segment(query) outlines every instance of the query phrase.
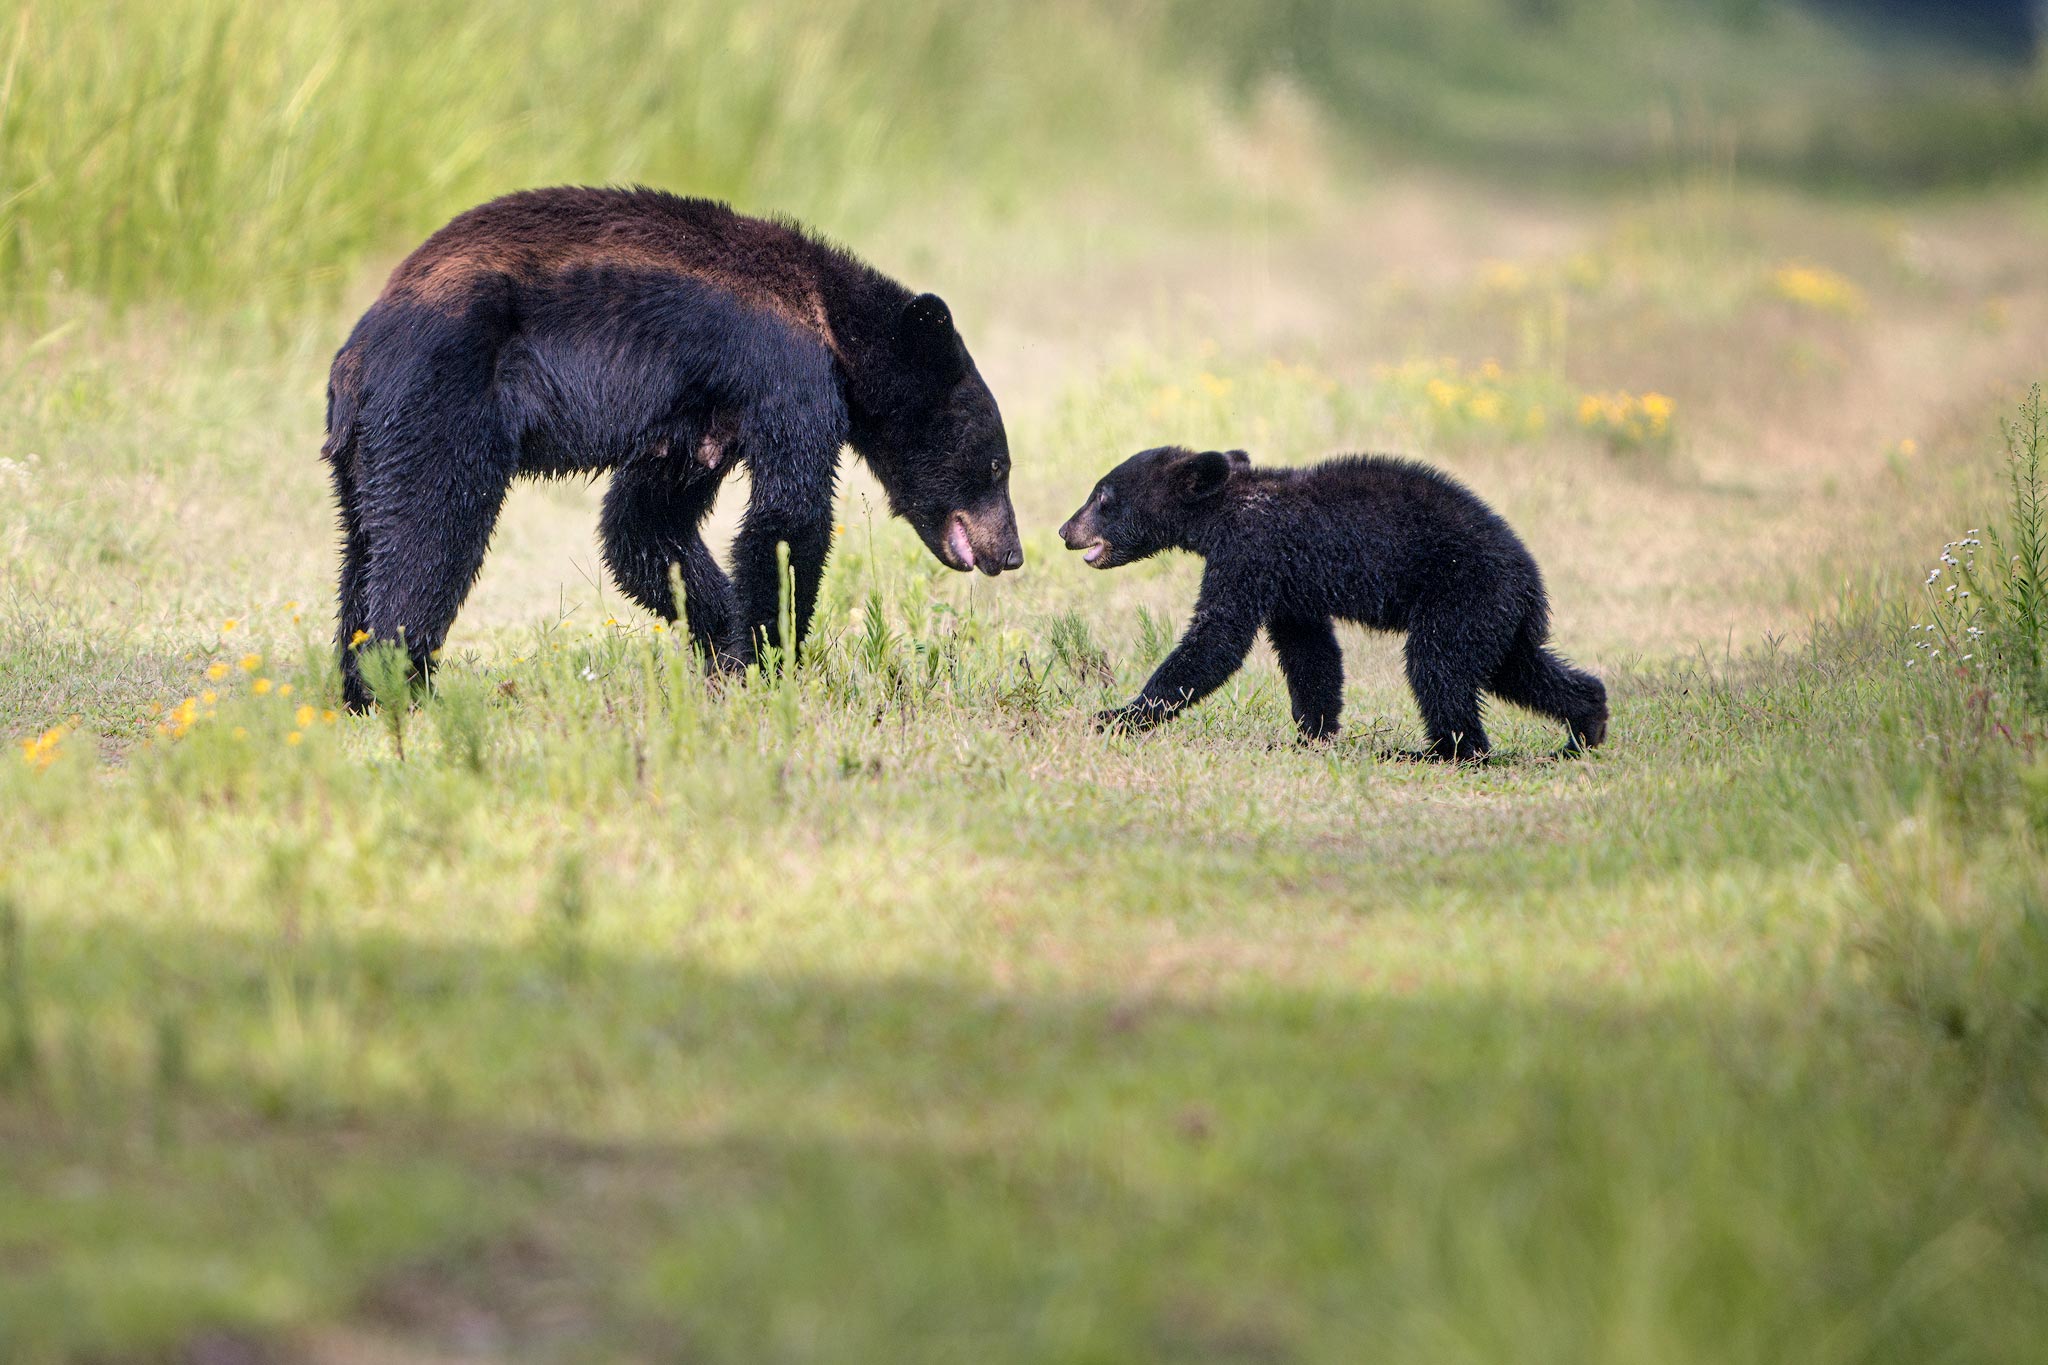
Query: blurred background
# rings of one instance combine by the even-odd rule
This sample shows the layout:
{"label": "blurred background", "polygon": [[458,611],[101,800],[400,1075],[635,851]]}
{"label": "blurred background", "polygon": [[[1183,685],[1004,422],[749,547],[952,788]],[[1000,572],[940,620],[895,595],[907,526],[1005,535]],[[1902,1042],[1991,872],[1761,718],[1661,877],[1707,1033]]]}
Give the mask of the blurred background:
{"label": "blurred background", "polygon": [[243,306],[336,297],[368,260],[381,261],[458,210],[511,187],[562,181],[645,181],[795,214],[858,240],[892,216],[1048,214],[1079,193],[1161,196],[1184,205],[1224,197],[1270,167],[1222,166],[1215,140],[1280,90],[1307,102],[1339,139],[1329,172],[1370,178],[1403,159],[1438,159],[1511,180],[1614,186],[1702,164],[1858,194],[1980,186],[2037,174],[2048,151],[2048,93],[2039,71],[2042,5],[2026,0],[1106,0],[769,4],[724,0],[617,1],[572,9],[532,0],[469,7],[384,0],[257,5],[207,0],[15,0],[0,26],[0,290],[13,301],[68,287],[122,302],[156,296]]}

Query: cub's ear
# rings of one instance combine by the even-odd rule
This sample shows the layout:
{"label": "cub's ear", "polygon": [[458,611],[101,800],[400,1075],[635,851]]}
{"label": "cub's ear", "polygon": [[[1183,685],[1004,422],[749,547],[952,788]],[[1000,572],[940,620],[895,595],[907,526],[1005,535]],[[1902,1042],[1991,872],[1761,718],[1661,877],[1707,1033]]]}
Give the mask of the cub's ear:
{"label": "cub's ear", "polygon": [[899,319],[899,333],[906,354],[918,369],[941,384],[950,386],[965,375],[968,363],[967,351],[957,332],[948,305],[935,294],[926,293],[918,296],[905,305]]}
{"label": "cub's ear", "polygon": [[1248,469],[1251,464],[1250,456],[1246,451],[1239,449],[1224,452],[1232,467],[1239,470]]}
{"label": "cub's ear", "polygon": [[1185,495],[1190,501],[1204,499],[1221,492],[1236,466],[1230,456],[1218,451],[1206,451],[1192,456],[1184,463],[1182,476]]}

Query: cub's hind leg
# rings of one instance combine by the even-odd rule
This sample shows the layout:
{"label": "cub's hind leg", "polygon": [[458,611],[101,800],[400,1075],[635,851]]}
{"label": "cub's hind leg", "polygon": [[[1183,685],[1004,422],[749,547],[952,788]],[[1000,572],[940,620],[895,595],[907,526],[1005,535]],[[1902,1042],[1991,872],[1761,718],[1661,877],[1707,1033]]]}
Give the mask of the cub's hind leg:
{"label": "cub's hind leg", "polygon": [[1427,748],[1415,757],[1458,762],[1484,760],[1491,744],[1481,721],[1480,687],[1495,673],[1506,648],[1501,635],[1487,629],[1487,620],[1467,610],[1439,610],[1419,612],[1411,619],[1405,651],[1406,675],[1426,728]]}
{"label": "cub's hind leg", "polygon": [[1501,699],[1564,723],[1569,734],[1563,753],[1576,753],[1599,746],[1607,736],[1608,712],[1606,689],[1600,679],[1568,664],[1543,645],[1540,634],[1526,626],[1518,636],[1487,690]]}

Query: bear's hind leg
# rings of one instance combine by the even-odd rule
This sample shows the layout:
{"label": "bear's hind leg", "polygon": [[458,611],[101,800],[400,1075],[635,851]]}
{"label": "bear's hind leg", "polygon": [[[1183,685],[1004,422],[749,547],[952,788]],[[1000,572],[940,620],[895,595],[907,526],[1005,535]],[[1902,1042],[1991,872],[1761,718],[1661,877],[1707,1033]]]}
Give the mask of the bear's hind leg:
{"label": "bear's hind leg", "polygon": [[1289,691],[1292,715],[1302,737],[1310,741],[1336,735],[1343,703],[1343,657],[1330,619],[1308,620],[1274,617],[1265,625]]}
{"label": "bear's hind leg", "polygon": [[715,499],[719,480],[701,473],[679,475],[673,467],[644,463],[625,466],[616,471],[604,501],[600,526],[605,560],[619,588],[647,609],[672,622],[677,614],[669,566],[677,566],[683,586],[683,610],[691,636],[710,667],[721,669],[743,667],[748,657],[733,586],[703,541],[699,528]]}
{"label": "bear's hind leg", "polygon": [[342,538],[341,568],[339,573],[336,648],[343,681],[344,700],[351,709],[363,709],[369,702],[360,679],[349,665],[350,651],[357,632],[367,629],[366,577],[369,552],[360,499],[352,469],[353,446],[338,451],[331,464]]}
{"label": "bear's hind leg", "polygon": [[[518,447],[491,429],[496,424],[478,421],[458,443],[444,431],[405,431],[365,456],[366,477],[358,499],[369,535],[365,588],[366,648],[379,643],[403,643],[416,681],[427,681],[440,647],[478,573],[516,466]],[[355,665],[359,650],[344,651],[345,688],[352,708],[363,709],[371,699]]]}
{"label": "bear's hind leg", "polygon": [[1569,735],[1563,753],[1572,754],[1601,745],[1605,738],[1608,720],[1607,692],[1601,680],[1562,661],[1526,629],[1517,638],[1487,690],[1502,699],[1565,724]]}

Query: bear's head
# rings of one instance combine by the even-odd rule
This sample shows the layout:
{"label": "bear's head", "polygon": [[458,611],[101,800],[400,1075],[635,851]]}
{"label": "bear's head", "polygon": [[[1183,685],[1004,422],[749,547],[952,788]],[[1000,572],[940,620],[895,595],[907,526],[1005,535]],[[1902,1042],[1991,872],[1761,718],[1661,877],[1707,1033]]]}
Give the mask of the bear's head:
{"label": "bear's head", "polygon": [[908,301],[894,321],[894,336],[883,339],[884,360],[870,376],[863,402],[854,414],[853,442],[882,485],[892,511],[908,520],[937,559],[960,572],[978,569],[991,576],[1023,565],[1021,544],[1008,490],[1010,459],[1004,426],[997,405],[955,328],[949,309],[936,295],[925,294]]}
{"label": "bear's head", "polygon": [[1135,562],[1168,548],[1189,548],[1189,534],[1235,478],[1249,467],[1249,457],[1243,450],[1194,452],[1180,447],[1159,447],[1136,454],[1102,477],[1083,506],[1059,530],[1068,549],[1080,550],[1089,565],[1104,569]]}

